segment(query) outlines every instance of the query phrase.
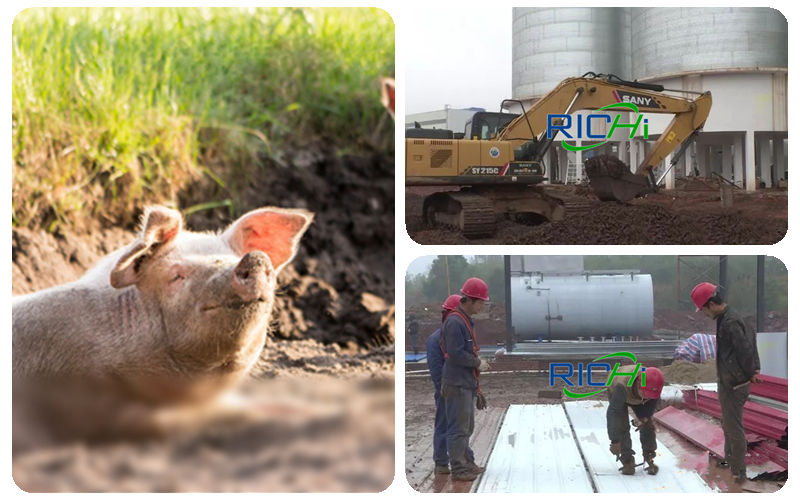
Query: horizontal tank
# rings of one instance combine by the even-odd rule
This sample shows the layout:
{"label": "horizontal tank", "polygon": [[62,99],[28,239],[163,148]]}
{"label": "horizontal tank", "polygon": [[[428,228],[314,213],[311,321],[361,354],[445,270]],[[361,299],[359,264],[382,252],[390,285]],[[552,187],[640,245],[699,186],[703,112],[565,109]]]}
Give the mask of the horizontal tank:
{"label": "horizontal tank", "polygon": [[652,277],[648,274],[596,274],[586,273],[574,275],[547,275],[535,274],[511,277],[511,319],[516,337],[520,340],[573,340],[579,338],[621,336],[631,336],[648,337],[652,335],[654,311]]}

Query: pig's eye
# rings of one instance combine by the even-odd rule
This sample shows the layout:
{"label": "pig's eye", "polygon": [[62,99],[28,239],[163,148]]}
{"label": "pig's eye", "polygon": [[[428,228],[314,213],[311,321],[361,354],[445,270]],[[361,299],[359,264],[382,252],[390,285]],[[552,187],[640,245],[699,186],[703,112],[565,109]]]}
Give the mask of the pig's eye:
{"label": "pig's eye", "polygon": [[179,273],[176,273],[172,276],[171,281],[171,282],[175,282],[179,280],[184,279],[184,276]]}

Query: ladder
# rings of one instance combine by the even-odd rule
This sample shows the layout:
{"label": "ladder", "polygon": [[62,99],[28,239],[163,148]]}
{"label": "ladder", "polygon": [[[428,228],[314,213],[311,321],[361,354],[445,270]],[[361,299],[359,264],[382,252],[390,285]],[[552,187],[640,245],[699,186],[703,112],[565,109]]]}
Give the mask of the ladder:
{"label": "ladder", "polygon": [[[573,161],[569,161],[567,167],[567,171],[566,175],[565,184],[574,184],[578,182],[577,173],[578,163]],[[585,179],[585,168],[582,162],[580,165],[581,171],[581,180]]]}

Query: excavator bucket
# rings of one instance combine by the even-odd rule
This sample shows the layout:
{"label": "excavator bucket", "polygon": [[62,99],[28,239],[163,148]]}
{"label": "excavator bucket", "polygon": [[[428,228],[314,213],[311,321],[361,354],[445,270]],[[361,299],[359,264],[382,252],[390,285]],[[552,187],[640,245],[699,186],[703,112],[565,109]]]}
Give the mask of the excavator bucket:
{"label": "excavator bucket", "polygon": [[615,157],[607,155],[598,155],[585,161],[585,170],[592,188],[598,198],[602,201],[613,201],[626,202],[654,191],[647,175],[633,174],[625,163]]}

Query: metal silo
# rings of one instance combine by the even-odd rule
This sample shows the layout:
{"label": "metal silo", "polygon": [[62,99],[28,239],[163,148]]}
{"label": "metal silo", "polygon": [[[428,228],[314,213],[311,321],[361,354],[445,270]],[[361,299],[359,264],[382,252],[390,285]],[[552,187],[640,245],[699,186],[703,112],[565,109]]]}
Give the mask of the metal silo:
{"label": "metal silo", "polygon": [[626,8],[513,8],[512,42],[513,50],[513,62],[512,93],[515,98],[539,97],[550,91],[564,78],[580,75],[589,71],[618,74],[624,78],[629,71],[630,54],[628,50],[630,29],[626,21]]}
{"label": "metal silo", "polygon": [[746,70],[772,68],[784,68],[788,67],[787,21],[778,10],[766,8],[631,8],[631,47],[633,78],[644,79],[689,73],[700,73],[723,70]]}
{"label": "metal silo", "polygon": [[653,331],[654,304],[652,279],[649,274],[597,274],[551,275],[534,273],[527,275],[511,277],[511,309],[512,327],[520,340],[530,340],[545,339],[560,340],[595,337],[631,336],[650,337]]}

